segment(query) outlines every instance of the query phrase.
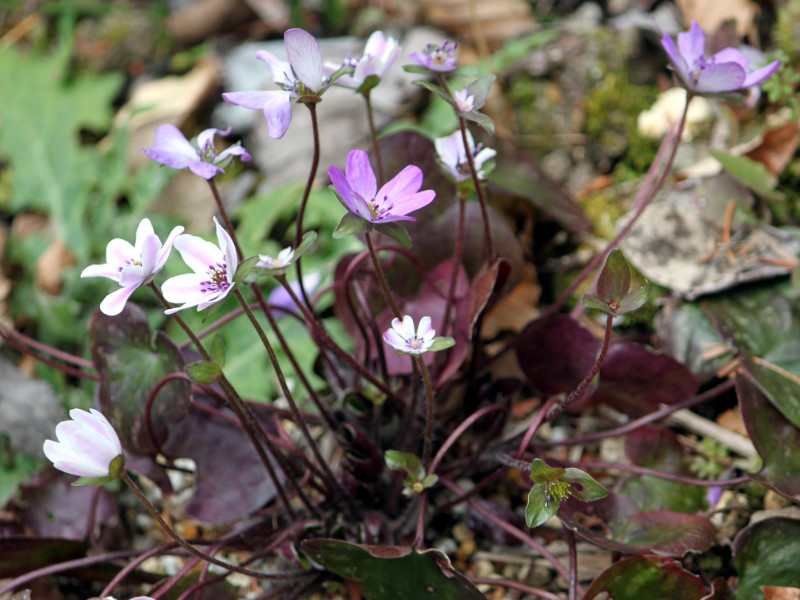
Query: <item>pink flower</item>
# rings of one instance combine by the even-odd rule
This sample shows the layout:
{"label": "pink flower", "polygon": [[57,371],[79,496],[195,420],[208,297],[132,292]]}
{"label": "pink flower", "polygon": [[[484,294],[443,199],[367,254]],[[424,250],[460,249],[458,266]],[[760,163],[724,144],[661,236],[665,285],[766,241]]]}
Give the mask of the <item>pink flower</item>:
{"label": "pink flower", "polygon": [[234,276],[238,265],[238,260],[235,246],[230,236],[214,217],[219,247],[197,236],[185,234],[178,237],[174,244],[186,263],[194,272],[173,277],[164,282],[161,289],[165,299],[174,304],[183,303],[182,306],[166,310],[165,314],[171,314],[184,309],[197,306],[198,311],[224,299],[232,289]]}
{"label": "pink flower", "polygon": [[163,267],[169,255],[175,238],[185,230],[180,226],[173,228],[163,247],[159,237],[155,235],[150,219],[144,218],[137,227],[135,246],[117,237],[108,243],[106,252],[107,264],[92,265],[85,268],[81,274],[81,278],[104,277],[111,279],[120,285],[120,289],[111,292],[100,304],[100,311],[109,316],[118,315],[123,309],[128,299],[136,289],[149,282]]}
{"label": "pink flower", "polygon": [[268,125],[268,135],[275,139],[283,137],[291,121],[291,103],[305,96],[319,96],[329,84],[328,79],[324,76],[322,54],[317,40],[309,33],[301,29],[294,28],[286,31],[284,35],[284,42],[289,62],[282,61],[269,52],[259,51],[255,57],[267,63],[271,70],[274,83],[279,86],[281,90],[233,92],[222,94],[223,99],[229,103],[251,109],[263,111]]}
{"label": "pink flower", "polygon": [[111,473],[113,461],[124,453],[117,433],[105,417],[98,411],[91,408],[89,412],[79,409],[71,409],[70,414],[71,420],[61,422],[56,427],[57,442],[50,440],[44,442],[43,451],[56,468],[69,474],[91,478],[115,478],[118,473]]}
{"label": "pink flower", "polygon": [[153,148],[141,148],[150,159],[176,169],[188,168],[194,173],[206,179],[212,179],[218,172],[225,173],[220,164],[227,165],[234,156],[240,156],[243,161],[250,161],[251,157],[241,145],[233,145],[218,154],[213,142],[216,134],[224,136],[230,134],[230,129],[224,131],[212,128],[205,130],[198,135],[195,147],[188,141],[178,128],[170,124],[162,124],[156,130]]}
{"label": "pink flower", "polygon": [[456,109],[463,114],[475,110],[475,97],[469,94],[469,88],[462,88],[464,89],[454,91],[454,98]]}
{"label": "pink flower", "polygon": [[448,72],[456,69],[457,51],[457,43],[446,40],[439,46],[428,44],[421,53],[414,53],[410,55],[410,58],[422,66],[432,71],[439,72]]}
{"label": "pink flower", "polygon": [[329,176],[345,207],[356,215],[369,222],[374,224],[405,220],[417,220],[407,214],[429,204],[435,198],[435,192],[431,190],[419,191],[423,181],[422,171],[416,166],[410,165],[405,168],[390,181],[377,190],[377,182],[366,152],[358,149],[351,151],[348,155],[345,175],[337,166],[331,166],[328,171]]}
{"label": "pink flower", "polygon": [[431,321],[430,317],[426,316],[421,319],[416,331],[414,327],[414,321],[409,315],[405,315],[402,320],[396,318],[392,319],[391,328],[384,332],[383,337],[384,341],[400,352],[419,355],[429,350],[433,344],[436,332],[431,326]]}
{"label": "pink flower", "polygon": [[740,50],[733,48],[726,48],[709,57],[705,52],[705,35],[697,22],[693,20],[689,32],[679,33],[677,37],[677,48],[672,38],[665,33],[662,38],[661,42],[683,84],[690,92],[703,93],[717,93],[735,91],[759,85],[771,77],[780,66],[780,61],[775,61],[761,68],[753,69],[750,60]]}
{"label": "pink flower", "polygon": [[344,66],[354,67],[354,74],[341,76],[335,83],[342,86],[357,89],[361,87],[369,77],[376,77],[380,79],[387,72],[394,62],[399,52],[400,48],[395,38],[387,37],[380,31],[375,31],[369,38],[366,43],[363,54],[360,58],[350,57],[340,64],[326,63],[326,71],[333,72]]}
{"label": "pink flower", "polygon": [[[434,145],[440,164],[448,175],[457,182],[461,182],[470,178],[470,170],[461,132],[459,129],[451,135],[434,140]],[[479,145],[476,149],[471,133],[467,130],[467,140],[476,170],[480,179],[485,179],[486,175],[483,169],[484,164],[496,155],[496,151]]]}

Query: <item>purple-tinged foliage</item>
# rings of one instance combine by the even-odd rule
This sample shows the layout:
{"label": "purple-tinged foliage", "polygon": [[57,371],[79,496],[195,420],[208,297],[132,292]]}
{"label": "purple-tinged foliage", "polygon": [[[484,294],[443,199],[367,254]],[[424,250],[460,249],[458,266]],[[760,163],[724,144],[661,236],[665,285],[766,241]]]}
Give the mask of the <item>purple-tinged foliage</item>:
{"label": "purple-tinged foliage", "polygon": [[587,591],[584,600],[592,600],[601,594],[619,600],[638,600],[648,597],[663,600],[679,600],[698,599],[705,596],[706,588],[703,579],[685,570],[679,561],[667,557],[649,556],[639,556],[623,559],[613,564],[597,577]]}

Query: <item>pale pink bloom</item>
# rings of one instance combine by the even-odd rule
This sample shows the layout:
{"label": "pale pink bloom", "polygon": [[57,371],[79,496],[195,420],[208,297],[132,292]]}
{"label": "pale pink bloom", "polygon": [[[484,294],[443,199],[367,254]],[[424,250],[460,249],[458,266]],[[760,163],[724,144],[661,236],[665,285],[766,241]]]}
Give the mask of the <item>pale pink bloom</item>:
{"label": "pale pink bloom", "polygon": [[257,267],[274,270],[279,269],[284,269],[289,266],[294,262],[294,250],[291,246],[283,249],[279,252],[276,258],[273,258],[267,255],[259,254],[259,260],[255,266]]}
{"label": "pale pink bloom", "polygon": [[173,277],[164,282],[161,289],[164,298],[169,302],[175,304],[184,303],[180,306],[166,310],[165,314],[171,314],[184,309],[197,306],[198,312],[224,299],[232,289],[234,276],[238,265],[238,260],[235,246],[230,236],[214,217],[219,246],[196,236],[185,234],[176,239],[174,245],[186,263],[194,272]]}
{"label": "pale pink bloom", "polygon": [[428,69],[435,72],[448,72],[456,69],[457,53],[457,43],[446,40],[439,46],[432,44],[427,44],[421,53],[414,53],[410,55],[410,58],[419,64]]}
{"label": "pale pink bloom", "polygon": [[162,124],[156,129],[153,147],[140,149],[152,160],[176,169],[182,169],[187,168],[196,174],[206,179],[211,179],[218,173],[224,173],[222,166],[226,166],[234,156],[240,156],[242,161],[250,161],[252,156],[239,144],[233,145],[218,154],[214,145],[214,136],[218,134],[224,136],[229,134],[231,130],[206,129],[197,136],[196,145],[191,144],[176,126],[169,124]]}
{"label": "pale pink bloom", "polygon": [[144,217],[138,226],[134,245],[117,237],[108,243],[106,251],[107,264],[87,266],[81,274],[81,278],[104,277],[114,280],[121,288],[111,292],[100,304],[100,311],[109,316],[118,315],[123,309],[128,299],[135,290],[150,281],[154,275],[162,269],[169,255],[175,238],[185,230],[181,225],[172,230],[163,246],[159,237],[155,234],[150,220]]}
{"label": "pale pink bloom", "polygon": [[91,408],[89,412],[79,409],[71,409],[70,414],[71,420],[60,422],[56,427],[57,442],[50,440],[44,442],[43,449],[45,456],[52,462],[56,468],[66,473],[83,477],[97,478],[108,477],[111,463],[114,459],[124,453],[117,433],[105,417],[98,411]]}
{"label": "pale pink bloom", "polygon": [[281,90],[233,92],[221,94],[227,103],[263,111],[268,125],[268,135],[275,139],[283,137],[291,121],[291,104],[304,96],[316,96],[322,93],[328,85],[328,79],[324,76],[322,53],[317,41],[309,32],[296,28],[285,31],[284,42],[288,58],[288,62],[279,59],[269,52],[259,51],[255,56],[269,65],[274,83],[279,86]]}
{"label": "pale pink bloom", "polygon": [[422,171],[417,166],[409,165],[378,190],[376,178],[367,154],[364,150],[356,149],[351,151],[348,155],[345,175],[337,166],[331,166],[328,171],[329,177],[346,207],[353,213],[365,220],[375,224],[406,220],[417,220],[407,214],[429,204],[435,198],[435,192],[431,190],[419,191],[423,181]]}
{"label": "pale pink bloom", "polygon": [[454,97],[456,108],[460,113],[466,113],[475,110],[475,97],[469,94],[468,88],[462,88],[464,89],[454,91]]}
{"label": "pale pink bloom", "polygon": [[384,341],[399,351],[411,354],[421,354],[429,350],[433,343],[436,331],[431,326],[431,321],[430,317],[426,316],[421,319],[416,331],[414,327],[414,321],[409,315],[405,315],[402,320],[396,318],[392,319],[391,328],[384,332],[383,337]]}
{"label": "pale pink bloom", "polygon": [[[433,140],[435,148],[440,163],[448,175],[458,182],[464,181],[471,177],[466,151],[463,143],[462,132],[458,130],[451,135]],[[479,178],[483,179],[487,176],[483,169],[484,163],[496,156],[496,151],[490,148],[484,148],[481,144],[476,148],[471,133],[467,130],[467,140]]]}
{"label": "pale pink bloom", "polygon": [[342,76],[335,81],[337,85],[356,89],[363,85],[366,79],[371,76],[383,77],[395,61],[400,49],[398,41],[391,37],[386,37],[382,31],[376,31],[368,38],[362,57],[349,57],[340,64],[326,63],[325,67],[327,72],[332,73],[344,66],[354,67],[354,73]]}

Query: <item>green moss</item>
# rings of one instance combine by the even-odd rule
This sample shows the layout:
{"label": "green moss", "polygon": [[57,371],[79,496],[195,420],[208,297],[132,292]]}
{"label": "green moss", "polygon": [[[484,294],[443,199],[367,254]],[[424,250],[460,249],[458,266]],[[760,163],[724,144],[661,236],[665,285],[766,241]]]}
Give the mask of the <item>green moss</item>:
{"label": "green moss", "polygon": [[778,9],[776,22],[773,32],[773,38],[779,49],[791,58],[791,63],[796,63],[800,58],[800,0],[789,0],[781,4],[780,8]]}

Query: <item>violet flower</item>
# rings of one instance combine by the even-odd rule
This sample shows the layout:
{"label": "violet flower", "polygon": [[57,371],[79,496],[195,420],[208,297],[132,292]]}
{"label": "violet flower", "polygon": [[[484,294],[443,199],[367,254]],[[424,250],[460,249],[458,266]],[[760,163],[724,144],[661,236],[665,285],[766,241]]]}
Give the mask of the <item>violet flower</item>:
{"label": "violet flower", "polygon": [[92,479],[101,478],[110,480],[116,478],[124,463],[123,449],[117,433],[105,417],[98,411],[91,408],[89,412],[79,409],[73,409],[69,412],[71,420],[60,422],[55,430],[58,441],[46,440],[43,446],[44,455],[52,462],[56,468],[66,473]]}
{"label": "violet flower", "polygon": [[119,314],[134,291],[152,280],[153,276],[162,269],[169,255],[175,238],[185,230],[182,226],[174,227],[163,246],[159,237],[155,234],[150,220],[144,217],[137,228],[135,245],[118,238],[113,239],[107,244],[106,255],[107,263],[86,267],[81,274],[81,278],[105,277],[113,280],[121,286],[107,295],[100,305],[100,311],[109,316],[114,316]]}
{"label": "violet flower", "polygon": [[[281,285],[272,290],[268,297],[267,302],[271,308],[275,317],[279,318],[298,308],[288,291]],[[321,274],[313,272],[303,276],[303,286],[309,296],[315,291],[321,280]],[[298,281],[293,281],[288,284],[297,298],[301,297],[302,292]]]}
{"label": "violet flower", "polygon": [[448,72],[456,69],[457,51],[457,43],[446,40],[441,45],[427,44],[421,53],[414,53],[410,55],[410,58],[420,65],[432,71],[439,72]]}
{"label": "violet flower", "polygon": [[419,191],[423,181],[422,171],[417,166],[409,165],[377,191],[376,179],[367,154],[364,150],[356,149],[351,151],[348,155],[345,174],[336,166],[331,166],[328,170],[329,176],[345,207],[354,214],[368,222],[375,224],[406,220],[416,221],[407,214],[427,205],[435,198],[435,192],[431,190]]}
{"label": "violet flower", "polygon": [[384,341],[399,351],[405,353],[418,355],[428,351],[433,344],[436,332],[431,326],[431,321],[430,317],[426,316],[421,319],[418,326],[415,331],[414,322],[411,316],[405,315],[402,320],[396,318],[392,319],[391,328],[384,332],[383,337]]}
{"label": "violet flower", "polygon": [[233,92],[222,94],[223,99],[230,104],[263,111],[268,125],[268,135],[275,139],[283,137],[291,121],[291,104],[306,96],[318,96],[329,86],[329,79],[323,75],[323,62],[321,50],[317,41],[312,35],[301,29],[296,28],[285,31],[284,42],[288,58],[288,63],[265,51],[259,51],[255,56],[269,65],[274,83],[279,86],[281,90]]}
{"label": "violet flower", "polygon": [[197,136],[196,146],[189,142],[176,126],[169,124],[162,124],[155,130],[155,138],[153,147],[140,149],[152,160],[176,169],[182,169],[187,168],[196,174],[206,179],[211,179],[218,173],[224,173],[222,166],[226,166],[234,156],[240,156],[242,161],[250,161],[252,156],[239,144],[233,145],[218,154],[214,145],[214,136],[218,134],[224,136],[228,135],[232,130],[206,129]]}
{"label": "violet flower", "polygon": [[355,72],[344,75],[337,79],[335,84],[359,90],[368,78],[373,77],[380,80],[391,67],[399,54],[400,46],[394,38],[385,36],[382,31],[375,31],[368,39],[361,57],[348,57],[339,64],[331,63],[326,63],[325,68],[327,72],[332,73],[345,66],[352,67]]}
{"label": "violet flower", "polygon": [[[471,177],[467,156],[460,129],[450,135],[433,141],[440,164],[448,175],[457,182],[463,182]],[[490,148],[485,148],[480,143],[476,149],[471,133],[467,130],[467,141],[479,179],[485,179],[487,174],[484,169],[484,163],[496,156],[496,151]]]}
{"label": "violet flower", "polygon": [[760,68],[753,68],[750,60],[740,50],[733,48],[726,48],[711,56],[705,54],[705,35],[697,22],[693,20],[689,31],[677,34],[677,48],[672,38],[665,33],[662,38],[661,42],[683,84],[692,93],[719,93],[740,90],[759,85],[771,77],[780,66],[780,61],[775,61]]}
{"label": "violet flower", "polygon": [[197,306],[198,312],[224,299],[232,289],[234,276],[238,265],[238,260],[235,246],[230,236],[214,217],[219,246],[195,236],[186,234],[179,236],[175,241],[174,246],[180,253],[183,259],[194,272],[173,277],[163,283],[161,290],[165,299],[173,304],[183,303],[182,306],[166,310],[165,314],[171,314],[184,309]]}

